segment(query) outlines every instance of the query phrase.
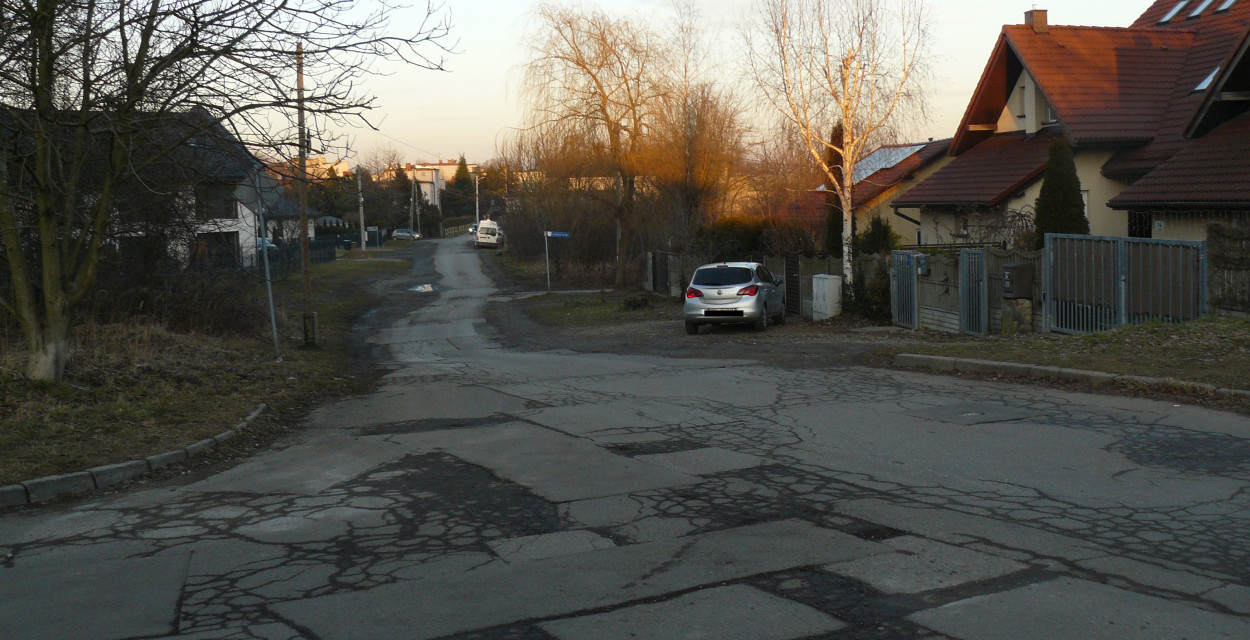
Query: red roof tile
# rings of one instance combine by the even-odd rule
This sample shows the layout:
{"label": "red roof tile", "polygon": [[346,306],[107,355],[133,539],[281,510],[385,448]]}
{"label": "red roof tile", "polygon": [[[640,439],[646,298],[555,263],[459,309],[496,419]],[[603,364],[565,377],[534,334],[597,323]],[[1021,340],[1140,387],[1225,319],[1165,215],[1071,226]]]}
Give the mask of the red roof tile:
{"label": "red roof tile", "polygon": [[1250,207],[1250,163],[1246,163],[1247,152],[1250,148],[1250,114],[1245,114],[1224,124],[1193,143],[1112,199],[1109,204],[1116,209],[1177,208],[1246,208]]}
{"label": "red roof tile", "polygon": [[928,142],[919,150],[890,167],[886,167],[875,172],[854,185],[852,200],[858,208],[867,205],[931,162],[944,155],[949,147],[950,139]]}
{"label": "red roof tile", "polygon": [[1020,132],[997,135],[981,143],[959,156],[893,202],[895,206],[913,207],[934,205],[943,206],[992,206],[997,205],[1040,177],[1048,160],[1050,143],[1058,132],[1054,129],[1046,129],[1031,138]]}
{"label": "red roof tile", "polygon": [[777,220],[786,222],[795,223],[811,228],[817,228],[823,225],[829,209],[827,205],[827,197],[833,196],[830,192],[823,190],[815,190],[801,193],[798,198],[779,211],[776,216]]}
{"label": "red roof tile", "polygon": [[1187,6],[1166,23],[1158,22],[1164,17],[1176,6],[1179,0],[1155,0],[1130,27],[1133,28],[1149,28],[1153,27],[1187,29],[1192,28],[1196,21],[1220,21],[1230,14],[1234,15],[1241,9],[1237,6],[1246,4],[1247,0],[1239,0],[1229,10],[1217,11],[1218,8],[1224,4],[1224,0],[1217,0],[1209,5],[1198,18],[1189,18],[1189,14],[1200,5],[1201,0],[1191,0]]}
{"label": "red roof tile", "polygon": [[1194,34],[1172,30],[1051,26],[1047,33],[1037,34],[1027,25],[1008,25],[1003,31],[1008,43],[1045,95],[1075,146],[1113,141],[1146,142],[1154,136],[1167,109],[1179,73],[1183,68]]}
{"label": "red roof tile", "polygon": [[1188,13],[1183,11],[1174,19],[1161,25],[1157,21],[1175,6],[1175,1],[1159,0],[1134,23],[1134,27],[1148,27],[1193,33],[1194,42],[1187,52],[1184,65],[1171,85],[1167,105],[1153,140],[1144,146],[1117,153],[1104,167],[1104,174],[1130,180],[1145,174],[1189,144],[1183,134],[1203,102],[1205,94],[1194,89],[1217,68],[1226,63],[1250,26],[1250,0],[1240,0],[1227,11],[1215,12],[1216,3],[1196,19],[1185,19]]}
{"label": "red roof tile", "polygon": [[[877,198],[905,180],[916,171],[945,154],[949,146],[950,139],[927,142],[922,145],[896,145],[902,147],[920,146],[918,150],[890,166],[880,169],[854,185],[852,197],[857,210],[870,204]],[[827,204],[837,197],[829,191],[821,189],[805,192],[777,213],[778,220],[798,223],[809,226],[822,224],[829,209]]]}

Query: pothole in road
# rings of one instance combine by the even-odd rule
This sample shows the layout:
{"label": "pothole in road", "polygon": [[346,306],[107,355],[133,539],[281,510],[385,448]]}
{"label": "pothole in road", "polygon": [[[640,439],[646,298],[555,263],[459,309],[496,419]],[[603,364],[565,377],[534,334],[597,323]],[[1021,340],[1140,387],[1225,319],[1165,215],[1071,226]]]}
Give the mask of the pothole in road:
{"label": "pothole in road", "polygon": [[890,527],[866,521],[857,521],[838,528],[844,532],[867,541],[878,542],[907,535],[907,532]]}
{"label": "pothole in road", "polygon": [[1122,454],[1137,464],[1200,472],[1220,474],[1235,472],[1250,473],[1250,440],[1224,434],[1182,433],[1169,433],[1163,434],[1152,433],[1130,437],[1113,445],[1110,449]]}
{"label": "pothole in road", "polygon": [[707,444],[687,439],[678,438],[647,442],[625,443],[609,445],[605,447],[612,452],[629,457],[680,452],[707,448]]}
{"label": "pothole in road", "polygon": [[391,435],[420,433],[454,429],[471,428],[496,425],[516,421],[514,416],[503,414],[497,414],[481,418],[469,419],[458,418],[452,419],[430,419],[390,423],[363,428],[357,431],[361,435]]}

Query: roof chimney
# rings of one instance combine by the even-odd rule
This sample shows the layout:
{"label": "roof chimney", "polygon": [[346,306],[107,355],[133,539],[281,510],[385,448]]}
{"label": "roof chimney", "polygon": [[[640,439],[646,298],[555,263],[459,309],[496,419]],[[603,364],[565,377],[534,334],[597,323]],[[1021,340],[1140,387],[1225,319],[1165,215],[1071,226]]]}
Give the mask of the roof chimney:
{"label": "roof chimney", "polygon": [[1049,32],[1047,15],[1047,10],[1034,9],[1025,12],[1025,24],[1032,27],[1035,34],[1046,34]]}

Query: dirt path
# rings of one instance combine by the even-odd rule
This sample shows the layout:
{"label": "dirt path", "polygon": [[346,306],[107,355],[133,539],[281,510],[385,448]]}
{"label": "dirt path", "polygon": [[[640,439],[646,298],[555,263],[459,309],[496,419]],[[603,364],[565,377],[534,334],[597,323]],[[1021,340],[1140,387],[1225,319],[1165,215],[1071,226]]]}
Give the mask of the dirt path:
{"label": "dirt path", "polygon": [[857,326],[849,322],[834,325],[796,320],[758,332],[747,326],[706,326],[695,336],[686,335],[678,306],[660,310],[661,319],[590,326],[553,328],[536,321],[526,311],[528,305],[525,296],[533,292],[533,284],[513,279],[492,254],[482,253],[484,269],[505,294],[487,307],[487,321],[498,333],[499,342],[509,348],[524,350],[565,349],[585,353],[635,354],[688,358],[739,358],[752,359],[787,368],[804,369],[838,368],[853,365],[879,365],[884,363],[871,352],[878,348],[915,344],[925,338],[891,327]]}

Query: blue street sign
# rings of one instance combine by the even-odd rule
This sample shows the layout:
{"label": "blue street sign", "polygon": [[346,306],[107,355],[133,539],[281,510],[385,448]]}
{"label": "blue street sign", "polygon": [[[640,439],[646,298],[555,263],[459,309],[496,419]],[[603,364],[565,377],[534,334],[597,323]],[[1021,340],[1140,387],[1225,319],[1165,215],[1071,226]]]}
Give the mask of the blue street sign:
{"label": "blue street sign", "polygon": [[570,238],[570,232],[548,231],[546,233],[546,237],[557,238]]}

